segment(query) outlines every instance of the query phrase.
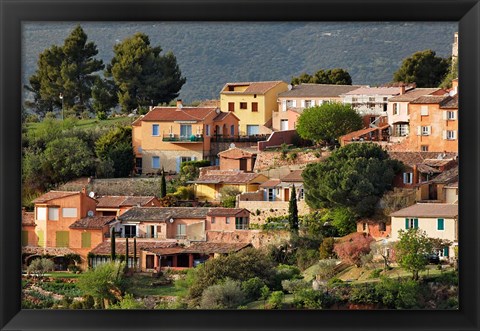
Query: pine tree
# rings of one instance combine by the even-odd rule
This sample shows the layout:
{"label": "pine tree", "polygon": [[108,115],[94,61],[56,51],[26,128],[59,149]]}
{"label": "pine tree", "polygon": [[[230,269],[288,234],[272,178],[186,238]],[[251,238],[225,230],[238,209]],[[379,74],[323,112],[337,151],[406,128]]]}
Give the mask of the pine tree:
{"label": "pine tree", "polygon": [[161,185],[160,190],[160,197],[163,198],[166,196],[167,189],[166,187],[166,183],[165,172],[163,168],[162,169]]}
{"label": "pine tree", "polygon": [[288,219],[289,223],[290,231],[296,234],[298,234],[299,226],[298,211],[296,194],[295,185],[293,185],[289,202],[289,212]]}
{"label": "pine tree", "polygon": [[112,262],[116,260],[115,243],[116,245],[115,239],[115,235],[116,235],[114,226],[113,228],[112,226],[111,233],[111,260]]}

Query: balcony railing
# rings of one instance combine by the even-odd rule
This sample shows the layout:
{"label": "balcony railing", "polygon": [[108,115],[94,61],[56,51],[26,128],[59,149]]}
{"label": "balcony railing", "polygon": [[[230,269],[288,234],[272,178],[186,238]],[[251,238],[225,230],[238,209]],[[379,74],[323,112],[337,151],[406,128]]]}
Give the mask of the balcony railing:
{"label": "balcony railing", "polygon": [[254,135],[239,135],[229,136],[217,135],[213,135],[211,139],[212,142],[253,142],[264,141],[268,139],[269,135],[270,134],[258,134]]}
{"label": "balcony railing", "polygon": [[176,134],[166,134],[168,135],[164,135],[162,141],[166,142],[179,143],[199,143],[204,141],[203,135],[199,134],[188,136],[183,136]]}

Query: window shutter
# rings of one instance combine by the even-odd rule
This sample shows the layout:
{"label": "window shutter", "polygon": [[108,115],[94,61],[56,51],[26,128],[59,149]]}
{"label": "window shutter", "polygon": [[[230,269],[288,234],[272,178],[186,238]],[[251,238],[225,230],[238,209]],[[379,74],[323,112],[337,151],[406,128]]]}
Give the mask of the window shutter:
{"label": "window shutter", "polygon": [[407,183],[407,173],[403,173],[403,183]]}
{"label": "window shutter", "polygon": [[457,117],[457,112],[453,111],[455,112],[451,112],[453,113],[453,119],[455,119],[456,121]]}
{"label": "window shutter", "polygon": [[301,107],[305,107],[305,100],[301,100]]}
{"label": "window shutter", "polygon": [[405,220],[405,229],[409,229],[409,220],[407,217]]}
{"label": "window shutter", "polygon": [[414,220],[414,228],[417,229],[418,227],[418,220],[416,217]]}
{"label": "window shutter", "polygon": [[421,126],[418,126],[417,129],[417,135],[421,136],[420,135],[422,134],[422,130]]}
{"label": "window shutter", "polygon": [[447,138],[447,131],[445,130],[443,130],[443,139],[446,140]]}
{"label": "window shutter", "polygon": [[282,103],[282,110],[285,111],[286,111],[287,107],[287,103],[286,100],[283,100]]}
{"label": "window shutter", "polygon": [[427,132],[429,136],[431,133],[431,126],[427,126]]}
{"label": "window shutter", "polygon": [[313,98],[311,101],[311,105],[312,107],[315,106],[315,101]]}
{"label": "window shutter", "polygon": [[444,219],[437,219],[437,230],[444,230]]}
{"label": "window shutter", "polygon": [[452,131],[453,133],[453,139],[455,139],[456,141],[457,137],[457,131]]}
{"label": "window shutter", "polygon": [[177,157],[176,160],[176,172],[178,173],[180,172],[181,158],[182,157]]}
{"label": "window shutter", "polygon": [[27,246],[28,244],[28,231],[24,231],[24,229],[21,233],[21,238],[22,246]]}
{"label": "window shutter", "polygon": [[445,247],[444,250],[443,254],[445,257],[449,257],[449,247]]}
{"label": "window shutter", "polygon": [[293,100],[292,103],[292,107],[296,107],[296,100]]}
{"label": "window shutter", "polygon": [[447,111],[443,111],[443,120],[447,120],[448,118],[448,112]]}

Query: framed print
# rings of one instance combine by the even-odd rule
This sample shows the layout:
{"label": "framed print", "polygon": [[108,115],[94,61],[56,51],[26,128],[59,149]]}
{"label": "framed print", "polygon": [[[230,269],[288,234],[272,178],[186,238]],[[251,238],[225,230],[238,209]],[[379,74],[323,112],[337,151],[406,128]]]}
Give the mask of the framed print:
{"label": "framed print", "polygon": [[[476,0],[383,1],[161,1],[27,1],[1,0],[1,108],[0,326],[2,330],[98,329],[219,330],[356,330],[479,330],[479,174],[480,6]],[[332,116],[343,112],[341,121]]]}

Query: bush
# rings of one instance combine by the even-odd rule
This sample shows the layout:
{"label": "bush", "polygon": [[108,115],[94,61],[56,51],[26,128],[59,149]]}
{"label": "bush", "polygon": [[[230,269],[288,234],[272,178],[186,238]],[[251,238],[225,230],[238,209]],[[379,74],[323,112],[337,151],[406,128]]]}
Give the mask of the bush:
{"label": "bush", "polygon": [[222,197],[221,202],[221,206],[225,208],[235,208],[236,204],[236,197],[234,196],[228,196],[226,197]]}
{"label": "bush", "polygon": [[33,274],[39,277],[43,277],[46,272],[53,271],[54,269],[54,262],[48,259],[44,258],[39,258],[41,259],[34,259],[27,268],[27,273],[32,274]]}
{"label": "bush", "polygon": [[318,249],[306,248],[305,248],[299,247],[301,248],[297,248],[296,254],[295,254],[297,262],[297,266],[302,270],[304,270],[313,265],[319,260],[319,253]]}
{"label": "bush", "polygon": [[265,287],[265,282],[258,277],[254,277],[242,282],[241,286],[244,293],[245,293],[246,297],[249,301],[253,301],[259,299],[261,296],[261,290],[264,285]]}
{"label": "bush", "polygon": [[200,307],[204,309],[232,309],[236,308],[245,302],[245,295],[242,290],[240,281],[233,280],[228,278],[223,284],[219,284],[213,285],[205,289],[203,292],[201,300]]}
{"label": "bush", "polygon": [[319,258],[323,260],[324,259],[333,258],[335,255],[333,250],[334,248],[334,238],[330,237],[329,238],[325,238],[320,246],[319,251]]}
{"label": "bush", "polygon": [[329,307],[333,304],[335,300],[331,295],[326,292],[318,291],[311,289],[306,289],[304,290],[300,290],[297,294],[294,300],[294,306],[298,308],[315,309],[324,309]]}
{"label": "bush", "polygon": [[373,270],[368,278],[371,279],[379,278],[380,275],[382,271],[382,269],[377,269]]}
{"label": "bush", "polygon": [[303,279],[294,279],[290,280],[286,279],[288,280],[282,280],[281,285],[282,283],[282,289],[287,292],[293,294],[294,294],[301,290],[307,289],[311,287],[310,283],[306,281]]}
{"label": "bush", "polygon": [[318,279],[322,281],[327,281],[332,278],[335,274],[336,272],[335,270],[338,260],[328,259],[324,260],[319,261],[315,267],[315,274]]}
{"label": "bush", "polygon": [[371,304],[378,303],[378,299],[377,294],[372,285],[371,285],[367,283],[365,284],[361,284],[353,286],[352,287],[349,298],[351,302],[356,303],[360,303]]}
{"label": "bush", "polygon": [[282,307],[283,302],[284,298],[284,293],[281,291],[275,291],[273,292],[272,292],[268,300],[268,308],[273,309],[281,309]]}

